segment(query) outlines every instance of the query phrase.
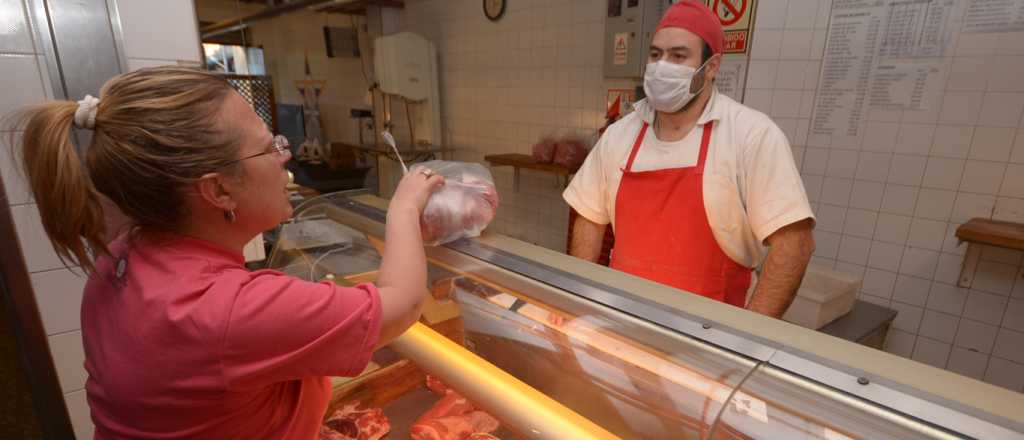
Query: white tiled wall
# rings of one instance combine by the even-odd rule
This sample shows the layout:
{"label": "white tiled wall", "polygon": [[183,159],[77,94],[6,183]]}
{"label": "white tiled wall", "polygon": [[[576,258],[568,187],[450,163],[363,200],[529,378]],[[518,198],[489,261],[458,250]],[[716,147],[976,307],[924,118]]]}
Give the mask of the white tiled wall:
{"label": "white tiled wall", "polygon": [[149,59],[198,61],[200,45],[198,32],[193,32],[196,28],[196,16],[192,0],[153,1],[118,0],[117,5],[124,35],[124,47],[128,59]]}
{"label": "white tiled wall", "polygon": [[[91,438],[93,429],[83,389],[86,377],[80,328],[79,311],[84,277],[64,267],[52,249],[40,223],[37,208],[28,192],[20,170],[10,157],[7,142],[10,132],[0,132],[0,171],[7,193],[6,203],[10,206],[33,285],[44,326],[47,333],[59,380],[77,437],[81,439]],[[179,60],[194,63],[199,60],[198,38],[191,0],[157,1],[120,0],[119,5],[130,63],[133,68],[148,64],[177,64]],[[3,92],[0,96],[0,117],[24,105],[41,102],[53,96],[46,64],[32,32],[23,0],[0,0],[0,68]]]}
{"label": "white tiled wall", "polygon": [[[494,24],[485,18],[477,0],[409,0],[402,14],[402,29],[418,33],[432,40],[438,46],[445,139],[460,150],[456,159],[482,161],[485,154],[514,153],[529,154],[531,146],[545,134],[574,132],[590,136],[603,126],[606,88],[632,88],[636,83],[629,81],[605,81],[602,71],[604,2],[591,0],[511,1],[503,19]],[[501,206],[492,228],[498,232],[564,252],[568,225],[568,208],[561,199],[562,186],[553,175],[523,171],[518,193],[512,189],[512,172],[507,168],[492,168],[501,198]]]}
{"label": "white tiled wall", "polygon": [[201,49],[193,0],[116,0],[118,12],[121,19],[125,54],[128,59],[129,70],[175,64],[198,65]]}
{"label": "white tiled wall", "polygon": [[63,268],[50,271],[43,271],[32,273],[31,278],[38,305],[42,314],[43,323],[47,334],[53,335],[60,334],[80,329],[80,317],[79,308],[86,279],[78,272],[72,272]]}
{"label": "white tiled wall", "polygon": [[[973,216],[1024,222],[1024,88],[1018,80],[1024,71],[1024,58],[998,44],[1024,39],[1024,33],[955,35],[952,49],[942,63],[948,73],[930,98],[929,111],[871,111],[860,139],[820,140],[808,135],[810,112],[792,115],[816,89],[817,71],[821,63],[831,2],[803,0],[762,0],[758,6],[746,103],[768,113],[787,132],[818,217],[816,263],[864,277],[861,298],[899,311],[886,347],[888,351],[1022,392],[1024,372],[1024,284],[1021,253],[993,248],[985,250],[971,290],[956,286],[966,245],[959,245],[953,234],[958,226]],[[788,78],[802,65],[814,66],[801,87]],[[807,9],[816,10],[813,22]]]}
{"label": "white tiled wall", "polygon": [[65,394],[65,401],[69,411],[75,434],[77,439],[90,439],[93,435],[93,425],[90,417],[90,413],[84,389]]}

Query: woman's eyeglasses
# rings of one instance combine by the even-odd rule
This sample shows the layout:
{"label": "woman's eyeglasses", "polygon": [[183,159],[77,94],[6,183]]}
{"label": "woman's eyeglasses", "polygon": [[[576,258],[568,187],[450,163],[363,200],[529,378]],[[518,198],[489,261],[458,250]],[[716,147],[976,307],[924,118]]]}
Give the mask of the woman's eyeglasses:
{"label": "woman's eyeglasses", "polygon": [[231,164],[244,160],[270,154],[274,154],[289,157],[291,156],[290,144],[287,138],[282,135],[275,135],[270,146],[266,151],[248,156],[229,162]]}

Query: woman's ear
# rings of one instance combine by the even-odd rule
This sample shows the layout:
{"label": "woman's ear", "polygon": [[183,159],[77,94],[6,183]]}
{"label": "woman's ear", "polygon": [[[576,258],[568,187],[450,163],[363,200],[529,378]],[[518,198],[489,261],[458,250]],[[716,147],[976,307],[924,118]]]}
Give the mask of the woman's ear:
{"label": "woman's ear", "polygon": [[202,176],[196,184],[199,194],[203,200],[215,207],[223,211],[230,211],[235,209],[237,205],[230,192],[228,178],[222,174],[218,173],[209,173]]}

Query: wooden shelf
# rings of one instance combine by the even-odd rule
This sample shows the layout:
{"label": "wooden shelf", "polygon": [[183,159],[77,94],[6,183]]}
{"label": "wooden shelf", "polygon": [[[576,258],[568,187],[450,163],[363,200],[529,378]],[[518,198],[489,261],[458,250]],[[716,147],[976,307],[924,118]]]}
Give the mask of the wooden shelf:
{"label": "wooden shelf", "polygon": [[489,155],[485,156],[485,160],[489,162],[494,166],[511,166],[525,169],[529,169],[553,173],[562,176],[567,176],[573,173],[566,167],[551,163],[538,163],[532,156],[523,154],[500,154],[496,155]]}
{"label": "wooden shelf", "polygon": [[544,172],[554,174],[559,180],[564,177],[564,183],[562,187],[568,186],[569,177],[575,173],[575,171],[561,165],[550,163],[538,163],[532,156],[524,154],[499,154],[495,155],[488,155],[483,158],[490,163],[492,167],[505,166],[511,166],[514,170],[514,189],[517,193],[519,189],[519,178],[521,169],[526,169]]}
{"label": "wooden shelf", "polygon": [[1024,224],[991,220],[979,218],[974,218],[957,228],[956,236],[962,241],[989,245],[1020,250],[1024,250]]}
{"label": "wooden shelf", "polygon": [[958,283],[959,287],[971,287],[976,269],[980,260],[981,249],[978,245],[987,245],[1018,250],[1024,250],[1024,224],[1019,223],[999,221],[981,218],[973,218],[958,228],[955,235],[962,242],[968,242],[968,247]]}

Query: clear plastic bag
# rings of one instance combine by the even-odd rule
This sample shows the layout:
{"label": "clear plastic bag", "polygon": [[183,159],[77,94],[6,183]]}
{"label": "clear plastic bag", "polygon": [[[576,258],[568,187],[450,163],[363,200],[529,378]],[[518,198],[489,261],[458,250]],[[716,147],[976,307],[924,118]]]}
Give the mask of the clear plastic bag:
{"label": "clear plastic bag", "polygon": [[552,162],[565,167],[574,173],[578,170],[585,160],[589,152],[587,141],[580,136],[572,135],[567,135],[560,139],[557,144],[554,152]]}
{"label": "clear plastic bag", "polygon": [[430,246],[442,245],[459,239],[479,236],[495,217],[499,201],[493,178],[488,169],[480,164],[474,163],[446,161],[429,161],[417,165],[429,169],[445,178],[445,184],[429,198],[421,218],[421,228],[424,244]]}
{"label": "clear plastic bag", "polygon": [[548,135],[539,140],[532,148],[532,157],[539,163],[551,163],[553,160],[556,152],[557,140],[553,135]]}

